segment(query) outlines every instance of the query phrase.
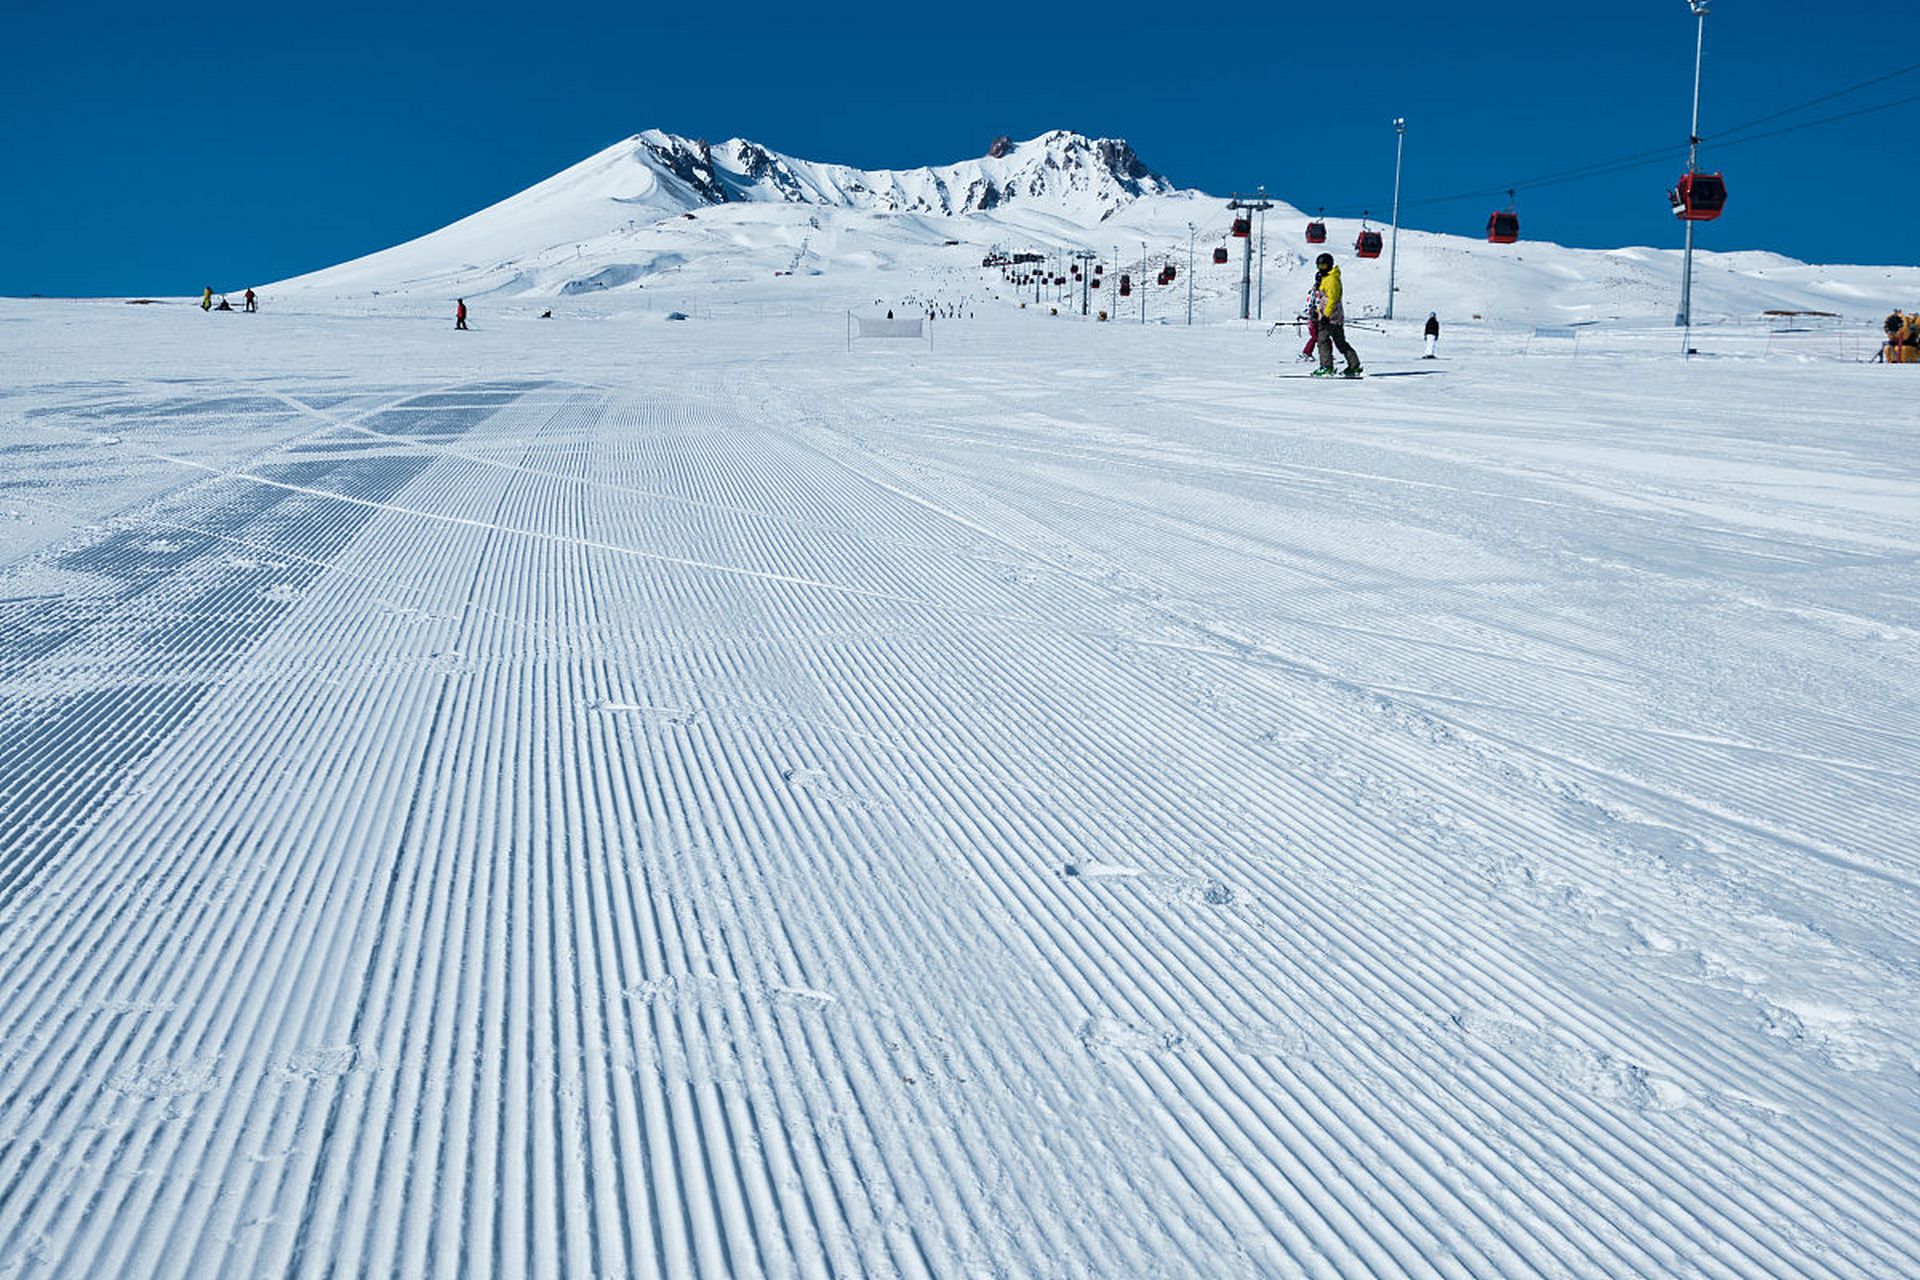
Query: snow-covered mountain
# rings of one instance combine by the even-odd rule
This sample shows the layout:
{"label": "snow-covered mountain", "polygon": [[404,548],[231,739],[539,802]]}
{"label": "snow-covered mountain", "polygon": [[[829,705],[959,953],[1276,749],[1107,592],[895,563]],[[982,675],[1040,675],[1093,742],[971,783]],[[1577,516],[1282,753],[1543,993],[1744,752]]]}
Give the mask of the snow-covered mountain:
{"label": "snow-covered mountain", "polygon": [[[797,159],[738,137],[717,145],[652,130],[636,134],[509,198],[435,232],[373,255],[287,282],[336,293],[436,291],[561,293],[635,284],[654,271],[678,269],[688,256],[679,249],[635,257],[636,235],[650,228],[719,211],[723,224],[777,230],[736,243],[735,250],[774,249],[776,257],[790,256],[793,241],[777,228],[818,224],[836,214],[948,218],[1029,213],[1070,228],[1096,227],[1142,198],[1172,195],[1177,188],[1146,165],[1125,141],[1056,131],[1017,144],[1002,136],[979,158],[936,167],[874,171]],[[544,269],[556,259],[602,259],[593,272],[571,273]],[[737,212],[742,205],[760,209],[756,216]]]}
{"label": "snow-covered mountain", "polygon": [[1175,190],[1168,180],[1149,169],[1124,140],[1094,139],[1060,130],[1017,144],[1006,137],[997,138],[984,157],[944,166],[872,171],[795,159],[740,138],[715,146],[652,130],[627,140],[576,167],[604,166],[617,172],[647,171],[675,210],[731,202],[771,202],[825,205],[858,210],[952,215],[985,212],[1013,203],[1037,206],[1087,222],[1101,221],[1134,199]]}
{"label": "snow-covered mountain", "polygon": [[[875,171],[798,159],[737,137],[716,145],[654,130],[632,136],[507,199],[416,240],[276,286],[290,293],[336,300],[398,295],[417,299],[622,296],[643,307],[701,307],[718,302],[832,307],[888,298],[1009,298],[999,272],[979,266],[994,248],[1059,253],[1086,248],[1149,281],[1162,261],[1182,267],[1180,294],[1192,279],[1197,319],[1237,316],[1241,242],[1229,241],[1225,198],[1174,186],[1123,142],[1058,130],[1017,144],[1003,136],[978,158],[935,167]],[[1676,300],[1680,256],[1673,248],[1573,249],[1534,239],[1511,245],[1403,228],[1399,237],[1397,310],[1495,322],[1671,321]],[[1769,309],[1830,310],[1865,319],[1920,290],[1920,270],[1815,266],[1768,253],[1702,251],[1696,258],[1696,315],[1751,317]],[[1280,203],[1267,215],[1263,273],[1269,318],[1290,316],[1311,279],[1301,211]],[[1357,222],[1330,218],[1330,248],[1342,258],[1355,314],[1385,310],[1387,262],[1352,259]],[[1213,265],[1214,249],[1229,248],[1228,265]]]}

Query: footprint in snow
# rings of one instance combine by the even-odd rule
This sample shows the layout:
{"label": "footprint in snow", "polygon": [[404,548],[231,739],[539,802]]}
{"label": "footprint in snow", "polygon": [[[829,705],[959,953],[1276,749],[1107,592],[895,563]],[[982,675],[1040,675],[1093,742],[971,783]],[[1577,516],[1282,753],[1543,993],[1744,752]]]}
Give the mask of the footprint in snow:
{"label": "footprint in snow", "polygon": [[113,1015],[158,1013],[172,1010],[175,1006],[172,1001],[152,1000],[118,999],[103,998],[91,1002],[85,1006],[90,1010]]}
{"label": "footprint in snow", "polygon": [[719,1006],[741,1004],[780,1005],[817,1012],[836,1004],[838,997],[832,993],[804,986],[736,979],[715,974],[670,974],[643,980],[623,989],[623,996],[637,1004],[666,1004],[678,1007]]}
{"label": "footprint in snow", "polygon": [[1209,881],[1198,888],[1199,899],[1202,904],[1212,906],[1223,906],[1230,905],[1236,900],[1232,889],[1218,881]]}
{"label": "footprint in snow", "polygon": [[300,1081],[316,1081],[344,1076],[354,1069],[359,1059],[358,1046],[350,1045],[322,1046],[290,1051],[281,1057],[277,1069],[287,1079]]}
{"label": "footprint in snow", "polygon": [[592,709],[607,715],[632,715],[652,723],[676,727],[687,727],[695,724],[700,720],[702,713],[698,708],[681,708],[609,701],[602,701],[592,704]]}
{"label": "footprint in snow", "polygon": [[1184,1049],[1186,1038],[1181,1032],[1167,1028],[1155,1028],[1117,1017],[1092,1017],[1082,1023],[1077,1033],[1079,1041],[1094,1057],[1106,1060],[1118,1055],[1179,1053]]}
{"label": "footprint in snow", "polygon": [[1064,865],[1062,874],[1069,878],[1083,877],[1088,879],[1127,878],[1137,877],[1144,874],[1140,869],[1126,865],[1097,862],[1069,863]]}
{"label": "footprint in snow", "polygon": [[1677,1081],[1608,1050],[1526,1022],[1519,1015],[1496,1010],[1464,1009],[1451,1015],[1450,1021],[1476,1051],[1493,1053],[1526,1065],[1530,1072],[1603,1103],[1639,1112],[1671,1112],[1695,1105],[1691,1091]]}
{"label": "footprint in snow", "polygon": [[797,791],[809,793],[838,808],[869,812],[888,807],[885,801],[877,802],[870,800],[834,783],[825,771],[810,767],[789,767],[781,771],[781,778]]}
{"label": "footprint in snow", "polygon": [[1241,1029],[1230,1034],[1228,1040],[1234,1050],[1253,1057],[1300,1059],[1310,1056],[1314,1050],[1311,1037],[1299,1027],[1290,1023],[1274,1022]]}
{"label": "footprint in snow", "polygon": [[786,1002],[806,1008],[822,1009],[836,1002],[838,997],[831,993],[811,988],[778,984],[772,984],[768,989],[771,994]]}
{"label": "footprint in snow", "polygon": [[170,1101],[207,1092],[217,1083],[218,1058],[163,1060],[133,1064],[114,1073],[107,1083],[108,1088],[129,1097]]}

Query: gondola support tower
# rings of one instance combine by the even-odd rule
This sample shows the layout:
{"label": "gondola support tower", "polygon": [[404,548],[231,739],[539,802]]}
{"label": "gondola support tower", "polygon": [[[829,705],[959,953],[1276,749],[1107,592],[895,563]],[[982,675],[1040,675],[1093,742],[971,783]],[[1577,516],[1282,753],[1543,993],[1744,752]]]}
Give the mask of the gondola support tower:
{"label": "gondola support tower", "polygon": [[[1687,0],[1697,21],[1696,58],[1688,164],[1687,171],[1690,175],[1698,169],[1700,89],[1704,41],[1704,23],[1710,9],[1709,0]],[[1691,306],[1692,262],[1694,242],[1694,221],[1686,220],[1680,305],[1675,325],[1691,330]],[[1690,354],[1691,341],[1689,332],[1686,342]]]}

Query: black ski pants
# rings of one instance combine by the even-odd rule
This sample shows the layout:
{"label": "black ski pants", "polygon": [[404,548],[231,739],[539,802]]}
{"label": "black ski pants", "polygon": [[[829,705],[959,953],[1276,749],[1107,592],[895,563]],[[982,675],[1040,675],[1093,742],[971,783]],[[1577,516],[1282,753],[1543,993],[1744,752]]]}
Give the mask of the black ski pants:
{"label": "black ski pants", "polygon": [[1344,358],[1346,370],[1351,371],[1361,368],[1359,357],[1346,339],[1344,333],[1344,323],[1331,320],[1323,317],[1319,323],[1318,354],[1319,366],[1324,369],[1333,369],[1333,351],[1336,346]]}

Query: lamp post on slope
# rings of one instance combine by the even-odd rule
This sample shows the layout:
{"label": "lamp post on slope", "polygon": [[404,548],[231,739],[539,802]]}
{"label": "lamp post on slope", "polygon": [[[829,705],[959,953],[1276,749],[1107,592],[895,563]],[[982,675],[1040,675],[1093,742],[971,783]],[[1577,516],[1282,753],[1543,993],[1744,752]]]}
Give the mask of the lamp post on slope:
{"label": "lamp post on slope", "polygon": [[1385,319],[1393,320],[1396,289],[1398,212],[1400,204],[1400,186],[1406,124],[1404,118],[1395,118],[1393,122],[1397,137],[1395,178],[1389,261],[1389,283]]}
{"label": "lamp post on slope", "polygon": [[1256,320],[1263,319],[1264,282],[1264,221],[1266,209],[1269,205],[1264,196],[1264,184],[1257,188],[1259,208],[1258,243],[1257,256],[1258,261],[1255,312]]}

